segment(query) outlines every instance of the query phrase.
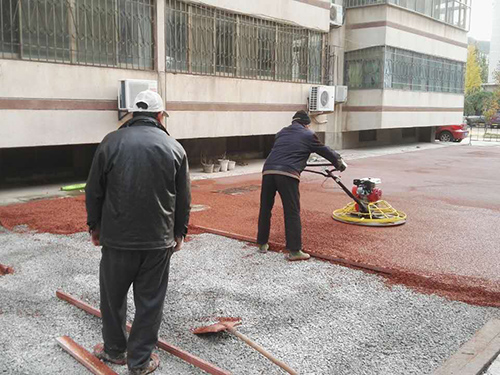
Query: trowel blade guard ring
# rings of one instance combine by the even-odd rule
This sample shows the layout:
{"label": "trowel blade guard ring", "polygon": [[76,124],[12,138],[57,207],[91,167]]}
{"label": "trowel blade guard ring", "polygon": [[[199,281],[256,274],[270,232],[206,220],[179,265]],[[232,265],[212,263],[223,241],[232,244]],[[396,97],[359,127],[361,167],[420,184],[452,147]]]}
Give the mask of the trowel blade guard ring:
{"label": "trowel blade guard ring", "polygon": [[352,202],[343,208],[334,211],[332,216],[334,220],[345,223],[350,224],[365,226],[385,227],[402,225],[406,223],[407,215],[403,212],[395,210],[390,204],[383,200],[380,200],[376,202],[372,202],[368,204],[368,213],[362,213],[356,210],[356,203]]}

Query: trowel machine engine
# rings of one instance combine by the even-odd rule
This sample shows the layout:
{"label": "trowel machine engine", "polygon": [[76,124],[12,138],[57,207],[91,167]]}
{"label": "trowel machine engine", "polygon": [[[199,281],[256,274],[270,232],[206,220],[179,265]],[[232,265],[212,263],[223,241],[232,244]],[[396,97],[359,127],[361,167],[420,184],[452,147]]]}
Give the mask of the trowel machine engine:
{"label": "trowel machine engine", "polygon": [[352,194],[365,204],[361,209],[358,203],[355,204],[355,208],[357,212],[363,211],[364,208],[368,206],[369,203],[376,202],[380,200],[382,196],[382,190],[379,188],[377,188],[377,185],[381,184],[381,180],[377,178],[363,178],[359,179],[354,179],[353,183],[354,185],[352,188]]}

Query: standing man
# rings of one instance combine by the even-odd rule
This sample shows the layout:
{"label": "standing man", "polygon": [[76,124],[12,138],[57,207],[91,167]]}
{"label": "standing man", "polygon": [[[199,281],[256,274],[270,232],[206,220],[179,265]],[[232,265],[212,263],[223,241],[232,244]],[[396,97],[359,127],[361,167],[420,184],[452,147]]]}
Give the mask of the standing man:
{"label": "standing man", "polygon": [[292,124],[277,133],[273,147],[264,165],[262,182],[257,242],[259,246],[259,251],[265,253],[269,248],[268,243],[270,232],[271,214],[275,199],[276,191],[280,194],[283,206],[285,223],[286,247],[289,253],[286,258],[292,261],[309,259],[310,255],[302,251],[300,208],[300,194],[299,190],[300,174],[304,169],[311,153],[315,152],[329,161],[340,171],[344,171],[347,166],[338,153],[321,143],[313,131],[309,129],[311,121],[307,113],[302,110],[293,115]]}
{"label": "standing man", "polygon": [[[102,245],[102,255],[99,272],[101,309],[103,326],[102,331],[104,343],[96,345],[93,352],[98,358],[117,364],[128,364],[129,375],[146,374],[154,371],[159,365],[158,355],[152,353],[158,338],[169,274],[169,265],[172,254],[180,249],[187,231],[191,198],[187,156],[183,148],[174,138],[170,137],[163,124],[166,113],[162,98],[155,92],[148,90],[139,93],[135,101],[132,118],[117,130],[107,135],[97,149],[86,186],[86,203],[89,228],[94,246]],[[126,330],[127,293],[132,284],[134,293],[135,317],[127,343]]]}

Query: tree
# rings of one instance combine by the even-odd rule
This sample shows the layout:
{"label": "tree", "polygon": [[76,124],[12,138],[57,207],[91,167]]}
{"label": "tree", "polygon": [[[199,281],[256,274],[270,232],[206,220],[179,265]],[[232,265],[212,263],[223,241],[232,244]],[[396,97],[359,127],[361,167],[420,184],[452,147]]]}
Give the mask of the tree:
{"label": "tree", "polygon": [[499,65],[493,74],[495,83],[496,83],[497,87],[490,97],[485,103],[483,108],[485,119],[486,124],[491,124],[492,119],[500,110],[500,63]]}
{"label": "tree", "polygon": [[493,93],[484,91],[478,91],[465,97],[464,110],[464,114],[467,116],[481,115],[485,107],[487,102],[493,97]]}
{"label": "tree", "polygon": [[475,46],[469,44],[468,49],[468,53],[466,69],[465,86],[465,95],[473,94],[481,89],[482,80],[481,79],[481,69],[478,63],[477,56],[477,52]]}
{"label": "tree", "polygon": [[474,45],[476,52],[476,59],[478,64],[480,68],[480,72],[482,83],[488,83],[489,66],[488,62],[487,55],[482,51],[480,43],[480,42],[475,41]]}
{"label": "tree", "polygon": [[492,120],[495,115],[499,112],[500,108],[499,100],[497,95],[493,95],[485,104],[484,112],[485,122],[486,124],[490,125]]}
{"label": "tree", "polygon": [[478,64],[480,68],[480,72],[481,78],[482,83],[487,83],[488,81],[489,67],[487,58],[485,54],[481,54],[477,53],[478,60]]}

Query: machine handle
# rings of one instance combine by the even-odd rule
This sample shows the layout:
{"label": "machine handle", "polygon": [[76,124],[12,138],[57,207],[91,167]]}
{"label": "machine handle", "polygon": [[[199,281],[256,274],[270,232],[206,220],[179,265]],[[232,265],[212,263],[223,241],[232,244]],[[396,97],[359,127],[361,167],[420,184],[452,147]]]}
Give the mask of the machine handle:
{"label": "machine handle", "polygon": [[[328,169],[323,172],[305,169],[304,171],[312,173],[321,175],[328,178],[332,178],[341,188],[347,195],[357,203],[360,208],[362,212],[368,212],[368,209],[365,203],[359,200],[359,198],[354,195],[342,182],[340,177],[333,174],[333,173],[337,169],[329,170]],[[307,164],[307,166],[333,166],[330,164],[321,165],[319,164],[314,165],[312,164]]]}
{"label": "machine handle", "polygon": [[[312,163],[308,163],[307,162],[306,167],[331,167],[334,165],[330,163],[316,163],[318,164]],[[337,171],[339,170],[335,169],[334,169],[330,171],[332,172]]]}

